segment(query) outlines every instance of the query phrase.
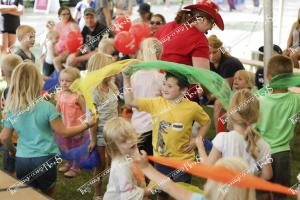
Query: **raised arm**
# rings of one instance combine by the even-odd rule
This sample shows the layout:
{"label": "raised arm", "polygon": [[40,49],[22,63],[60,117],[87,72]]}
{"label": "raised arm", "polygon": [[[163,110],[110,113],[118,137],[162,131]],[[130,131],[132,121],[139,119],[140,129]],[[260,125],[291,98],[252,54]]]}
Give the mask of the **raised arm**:
{"label": "raised arm", "polygon": [[125,104],[135,108],[137,107],[137,103],[133,96],[133,95],[130,79],[129,77],[123,74],[124,87],[123,91],[124,89],[124,96]]}

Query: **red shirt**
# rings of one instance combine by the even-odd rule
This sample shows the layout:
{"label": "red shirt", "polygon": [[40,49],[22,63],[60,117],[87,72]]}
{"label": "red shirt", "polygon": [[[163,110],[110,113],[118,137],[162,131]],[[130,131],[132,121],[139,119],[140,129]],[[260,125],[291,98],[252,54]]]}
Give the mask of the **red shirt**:
{"label": "red shirt", "polygon": [[161,42],[163,46],[163,54],[161,60],[179,63],[183,64],[192,65],[192,57],[201,57],[209,59],[209,52],[208,41],[204,33],[200,32],[199,30],[194,27],[187,24],[178,24],[174,21],[166,24],[157,31],[155,35]]}

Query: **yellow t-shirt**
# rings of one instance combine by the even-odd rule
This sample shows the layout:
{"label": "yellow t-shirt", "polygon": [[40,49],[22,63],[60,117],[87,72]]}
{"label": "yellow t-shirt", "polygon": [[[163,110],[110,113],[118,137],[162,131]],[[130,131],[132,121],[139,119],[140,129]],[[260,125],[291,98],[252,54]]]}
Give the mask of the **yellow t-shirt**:
{"label": "yellow t-shirt", "polygon": [[184,99],[180,103],[176,104],[171,103],[161,97],[157,98],[137,99],[138,110],[147,112],[151,114],[152,118],[153,133],[152,134],[152,142],[155,156],[172,157],[182,160],[194,160],[195,156],[194,151],[188,153],[184,153],[181,149],[183,145],[187,144],[190,140],[192,136],[192,127],[193,121],[197,121],[202,125],[206,124],[209,120],[209,117],[205,111],[197,103]]}

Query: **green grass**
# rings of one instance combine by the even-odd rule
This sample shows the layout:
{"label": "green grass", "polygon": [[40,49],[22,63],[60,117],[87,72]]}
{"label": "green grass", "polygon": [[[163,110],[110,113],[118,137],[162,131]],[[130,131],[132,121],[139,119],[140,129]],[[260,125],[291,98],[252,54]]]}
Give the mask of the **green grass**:
{"label": "green grass", "polygon": [[[56,188],[56,192],[55,199],[60,200],[91,200],[94,192],[93,187],[91,193],[85,193],[83,196],[77,189],[85,183],[93,178],[92,171],[82,170],[80,175],[76,178],[70,179],[65,178],[61,173],[58,173]],[[292,147],[292,160],[291,164],[292,168],[291,172],[292,180],[292,185],[296,183],[296,177],[300,170],[300,126],[296,126],[295,136],[291,145]],[[194,177],[191,182],[195,185],[202,187],[205,182],[204,179]],[[212,123],[211,127],[208,134],[208,138],[212,139],[215,135],[214,130],[214,124]],[[104,182],[102,186],[102,190],[104,193],[108,179],[108,175],[104,177]],[[212,117],[212,108],[205,108],[206,112]],[[2,154],[0,154],[0,168],[2,168]],[[294,198],[289,198],[292,199]]]}

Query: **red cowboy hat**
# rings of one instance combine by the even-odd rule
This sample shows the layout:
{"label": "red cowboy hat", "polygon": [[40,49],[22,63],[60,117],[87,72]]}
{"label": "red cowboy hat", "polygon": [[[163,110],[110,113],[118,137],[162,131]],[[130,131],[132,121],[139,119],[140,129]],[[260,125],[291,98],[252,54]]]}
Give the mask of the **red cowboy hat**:
{"label": "red cowboy hat", "polygon": [[214,20],[217,26],[222,30],[224,30],[224,24],[223,20],[221,16],[218,12],[219,8],[215,3],[209,0],[202,0],[195,4],[184,7],[184,9],[197,9],[201,11],[205,12],[211,16]]}

